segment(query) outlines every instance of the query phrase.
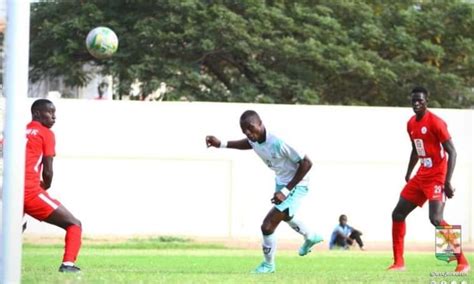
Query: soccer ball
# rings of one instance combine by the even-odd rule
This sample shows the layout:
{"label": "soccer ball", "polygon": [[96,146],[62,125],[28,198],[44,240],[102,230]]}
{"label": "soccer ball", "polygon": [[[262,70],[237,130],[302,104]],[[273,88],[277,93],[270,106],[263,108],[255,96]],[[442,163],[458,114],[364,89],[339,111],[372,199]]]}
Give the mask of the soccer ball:
{"label": "soccer ball", "polygon": [[100,59],[104,59],[110,57],[117,51],[118,45],[118,39],[114,31],[109,28],[105,27],[96,27],[89,32],[86,38],[86,47],[90,54],[96,58]]}

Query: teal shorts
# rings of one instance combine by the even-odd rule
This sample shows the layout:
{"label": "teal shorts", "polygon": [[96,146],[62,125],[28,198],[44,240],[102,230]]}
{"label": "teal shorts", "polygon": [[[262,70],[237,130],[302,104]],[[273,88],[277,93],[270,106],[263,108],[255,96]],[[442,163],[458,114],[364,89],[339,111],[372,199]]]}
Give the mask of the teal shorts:
{"label": "teal shorts", "polygon": [[[288,209],[288,213],[290,217],[293,217],[296,212],[301,204],[301,200],[307,195],[308,191],[308,187],[306,186],[296,186],[282,203],[275,205],[275,208],[281,212],[282,212]],[[280,191],[284,186],[285,185],[276,185],[275,192]]]}

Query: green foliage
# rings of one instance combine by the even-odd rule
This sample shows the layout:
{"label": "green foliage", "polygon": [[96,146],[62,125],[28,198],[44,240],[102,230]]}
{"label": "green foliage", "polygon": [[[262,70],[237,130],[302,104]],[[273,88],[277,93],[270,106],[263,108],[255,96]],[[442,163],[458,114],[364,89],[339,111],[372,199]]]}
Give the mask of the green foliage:
{"label": "green foliage", "polygon": [[[161,82],[165,82],[173,90],[165,96],[166,101],[181,99],[207,101],[278,103],[297,104],[343,104],[397,106],[407,105],[409,92],[416,85],[425,85],[432,93],[432,105],[443,107],[469,107],[474,104],[474,46],[473,42],[474,18],[474,5],[460,1],[392,1],[235,1],[231,0],[209,1],[196,0],[176,1],[97,1],[61,1],[32,4],[31,33],[31,79],[38,80],[45,76],[64,76],[68,85],[83,86],[92,75],[82,67],[86,63],[101,66],[104,73],[113,75],[117,79],[119,95],[129,94],[131,82],[140,81],[143,94],[147,94],[158,88]],[[84,46],[84,40],[89,30],[100,25],[111,27],[120,39],[118,54],[109,60],[96,60],[89,55]]]}

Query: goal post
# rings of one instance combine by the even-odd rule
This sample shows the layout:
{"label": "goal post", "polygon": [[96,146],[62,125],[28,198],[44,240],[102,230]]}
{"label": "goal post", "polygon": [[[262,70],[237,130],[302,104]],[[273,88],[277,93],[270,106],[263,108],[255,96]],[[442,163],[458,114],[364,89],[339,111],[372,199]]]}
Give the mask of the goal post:
{"label": "goal post", "polygon": [[22,223],[24,186],[25,154],[26,139],[25,130],[28,119],[24,112],[27,101],[28,84],[29,50],[30,0],[6,0],[7,13],[5,38],[4,89],[6,99],[5,112],[4,142],[3,149],[4,159],[2,209],[2,221],[0,235],[0,283],[21,283]]}

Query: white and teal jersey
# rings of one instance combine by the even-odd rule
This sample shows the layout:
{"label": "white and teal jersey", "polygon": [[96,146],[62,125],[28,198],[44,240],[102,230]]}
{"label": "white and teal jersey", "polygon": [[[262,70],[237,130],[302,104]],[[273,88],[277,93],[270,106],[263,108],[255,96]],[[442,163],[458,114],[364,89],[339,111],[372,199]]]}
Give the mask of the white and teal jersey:
{"label": "white and teal jersey", "polygon": [[[267,131],[266,134],[266,139],[264,143],[253,142],[248,140],[253,149],[269,168],[275,172],[275,176],[276,184],[285,186],[293,179],[298,167],[298,162],[304,158],[304,154],[296,150],[277,137]],[[308,186],[308,177],[305,176],[298,185],[301,186]]]}

